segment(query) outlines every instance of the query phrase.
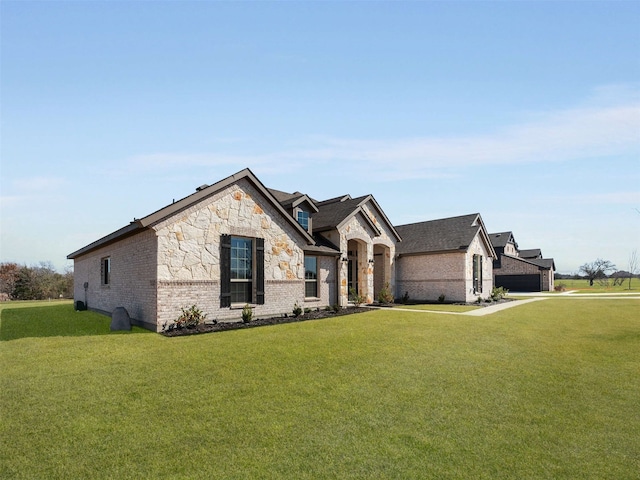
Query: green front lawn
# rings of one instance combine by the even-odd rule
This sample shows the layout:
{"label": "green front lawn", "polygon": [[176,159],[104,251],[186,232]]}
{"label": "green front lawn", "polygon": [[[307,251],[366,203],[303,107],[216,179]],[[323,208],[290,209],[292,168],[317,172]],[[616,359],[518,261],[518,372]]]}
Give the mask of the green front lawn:
{"label": "green front lawn", "polygon": [[467,305],[445,304],[394,304],[393,308],[398,308],[414,310],[436,311],[449,312],[466,312],[477,309],[482,307],[478,305]]}
{"label": "green front lawn", "polygon": [[555,280],[555,286],[564,285],[567,291],[571,290],[575,290],[579,293],[633,293],[640,294],[640,279],[634,277],[631,281],[631,289],[629,289],[629,280],[625,279],[622,285],[613,286],[613,280],[609,279],[609,285],[601,285],[599,281],[595,280],[593,286],[590,286],[588,280],[581,279],[577,280],[569,279],[563,279]]}
{"label": "green front lawn", "polygon": [[[562,298],[526,304],[482,318],[384,310],[324,320],[176,338],[152,334],[60,336],[15,335],[0,342],[0,478],[133,478],[475,478],[636,478],[640,469],[640,322],[637,299],[594,301]],[[39,326],[53,315],[47,307],[18,310]],[[66,306],[70,323],[100,320]],[[16,309],[2,310],[0,333],[6,322],[16,323]]]}
{"label": "green front lawn", "polygon": [[[57,301],[51,302],[41,301],[39,302],[6,302],[0,305],[0,341],[31,337],[73,336],[102,335],[110,334],[111,317],[88,311],[80,312],[73,311],[73,301]],[[147,330],[133,326],[131,333],[152,333]],[[130,333],[128,332],[115,332],[119,333]]]}

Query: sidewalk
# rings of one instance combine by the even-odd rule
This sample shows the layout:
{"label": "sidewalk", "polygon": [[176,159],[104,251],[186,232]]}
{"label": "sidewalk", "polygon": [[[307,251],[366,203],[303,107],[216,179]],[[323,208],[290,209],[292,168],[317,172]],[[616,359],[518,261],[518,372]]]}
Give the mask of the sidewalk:
{"label": "sidewalk", "polygon": [[548,297],[540,297],[538,298],[534,298],[512,301],[486,307],[482,307],[474,310],[463,312],[455,312],[435,310],[422,310],[403,308],[392,308],[393,311],[402,311],[418,313],[433,313],[449,315],[481,316],[489,315],[495,312],[537,301],[544,300]]}
{"label": "sidewalk", "polygon": [[[635,299],[640,300],[640,293],[604,293],[582,294],[572,294],[573,291],[561,293],[538,292],[524,293],[509,293],[509,298],[518,297],[534,297],[530,298],[516,299],[512,301],[464,312],[455,312],[435,310],[422,310],[403,308],[393,308],[392,310],[422,313],[432,313],[450,315],[483,316],[489,315],[499,311],[541,300],[567,298],[585,300]],[[375,309],[380,307],[371,307]]]}
{"label": "sidewalk", "polygon": [[640,299],[640,292],[628,292],[580,293],[576,290],[559,293],[541,292],[509,292],[508,297],[525,297],[548,298],[570,298],[574,299],[591,298],[616,299],[623,299],[636,298]]}
{"label": "sidewalk", "polygon": [[518,306],[537,301],[546,300],[548,297],[539,297],[535,298],[511,301],[503,303],[470,311],[464,313],[471,316],[482,316],[489,315],[495,312]]}

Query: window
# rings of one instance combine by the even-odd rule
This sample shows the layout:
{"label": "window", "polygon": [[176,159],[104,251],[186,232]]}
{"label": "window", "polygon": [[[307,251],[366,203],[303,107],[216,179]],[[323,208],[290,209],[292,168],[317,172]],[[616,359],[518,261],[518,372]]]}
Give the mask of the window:
{"label": "window", "polygon": [[110,285],[110,280],[111,264],[110,257],[105,257],[101,259],[101,285]]}
{"label": "window", "polygon": [[234,304],[264,304],[264,239],[258,238],[237,237],[228,235],[222,235],[220,246],[220,307],[230,307]]}
{"label": "window", "polygon": [[298,209],[297,216],[297,220],[298,222],[304,229],[308,231],[309,229],[309,213],[305,211],[299,210]]}
{"label": "window", "polygon": [[479,294],[477,293],[482,293],[482,255],[473,255],[473,283],[474,293]]}
{"label": "window", "polygon": [[305,297],[318,297],[317,267],[317,257],[305,257],[304,261],[305,265]]}
{"label": "window", "polygon": [[231,237],[231,303],[251,303],[252,297],[253,261],[253,244],[252,239],[236,237]]}

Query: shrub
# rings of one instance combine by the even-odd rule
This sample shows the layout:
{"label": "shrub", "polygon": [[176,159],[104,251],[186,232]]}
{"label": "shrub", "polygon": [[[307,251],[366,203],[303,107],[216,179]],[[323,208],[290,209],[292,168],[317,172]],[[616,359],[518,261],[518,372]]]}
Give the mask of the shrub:
{"label": "shrub", "polygon": [[476,303],[480,304],[481,302],[482,304],[482,300],[481,296],[478,296],[476,300]]}
{"label": "shrub", "polygon": [[562,292],[566,291],[566,287],[565,284],[561,283],[559,283],[554,286],[554,291],[558,292]]}
{"label": "shrub", "polygon": [[334,312],[337,313],[340,311],[341,307],[336,303],[337,304],[333,304],[332,307],[331,307]]}
{"label": "shrub", "polygon": [[295,302],[294,307],[292,312],[293,314],[293,316],[297,318],[297,317],[301,315],[303,311],[301,307],[296,303]]}
{"label": "shrub", "polygon": [[407,290],[401,298],[401,303],[406,304],[408,304],[410,299],[408,292]]}
{"label": "shrub", "polygon": [[440,296],[438,298],[438,302],[440,303],[444,303],[446,298],[445,294],[440,294]]}
{"label": "shrub", "polygon": [[349,295],[350,299],[354,304],[357,308],[358,307],[364,303],[365,303],[366,299],[364,296],[356,292],[355,288],[350,288],[349,291]]}
{"label": "shrub", "polygon": [[508,289],[507,289],[503,287],[494,287],[492,290],[491,295],[491,299],[494,301],[498,301],[508,294]]}
{"label": "shrub", "polygon": [[304,309],[304,313],[307,314],[311,313],[312,309],[311,311],[311,308],[305,307]]}
{"label": "shrub", "polygon": [[[196,305],[192,305],[191,307],[187,308],[181,307],[181,314],[175,322],[173,327],[178,329],[187,328],[194,328],[200,323],[204,322],[207,315],[202,312]],[[169,325],[168,329],[173,329],[171,325]]]}
{"label": "shrub", "polygon": [[252,320],[253,312],[252,308],[249,304],[245,304],[242,311],[242,319],[243,323],[248,323]]}
{"label": "shrub", "polygon": [[387,282],[381,290],[378,295],[378,302],[382,304],[386,304],[393,303],[394,299],[393,295],[391,293],[390,284]]}

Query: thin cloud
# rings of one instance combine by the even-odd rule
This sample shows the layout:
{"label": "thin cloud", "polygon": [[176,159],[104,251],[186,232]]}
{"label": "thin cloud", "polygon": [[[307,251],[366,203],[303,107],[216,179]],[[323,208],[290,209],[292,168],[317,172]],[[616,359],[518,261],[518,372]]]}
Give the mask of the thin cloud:
{"label": "thin cloud", "polygon": [[572,196],[563,197],[562,200],[572,201],[577,203],[605,205],[605,204],[620,205],[640,205],[640,191],[635,192],[614,192],[593,194]]}
{"label": "thin cloud", "polygon": [[[290,173],[311,167],[318,170],[323,167],[338,169],[343,173],[360,171],[371,178],[390,180],[450,176],[455,169],[495,165],[561,162],[598,157],[640,154],[640,97],[638,90],[628,86],[624,88],[603,87],[582,107],[542,113],[519,124],[504,127],[491,134],[444,137],[429,136],[395,139],[357,139],[316,136],[305,140],[295,147],[259,154],[249,154],[236,152],[202,153],[164,153],[136,156],[127,160],[128,167],[133,170],[168,169],[191,167],[226,167],[249,166],[257,171],[273,173],[280,172]],[[615,91],[624,93],[616,98]]]}
{"label": "thin cloud", "polygon": [[15,191],[26,193],[41,193],[54,191],[66,185],[66,179],[59,177],[49,177],[37,176],[35,177],[23,178],[14,180],[12,186]]}

